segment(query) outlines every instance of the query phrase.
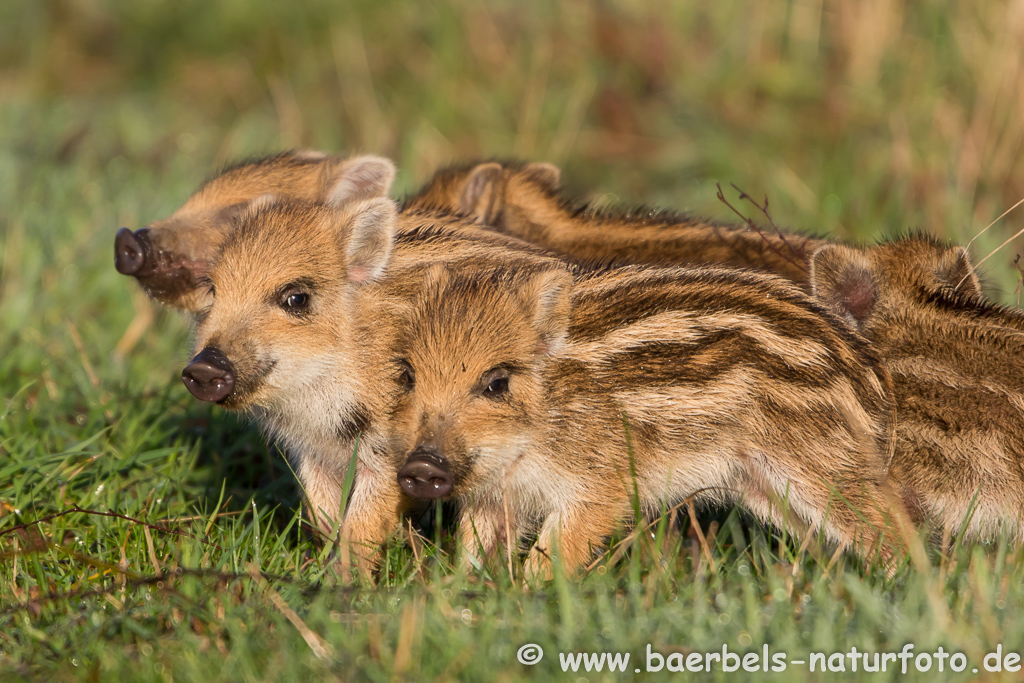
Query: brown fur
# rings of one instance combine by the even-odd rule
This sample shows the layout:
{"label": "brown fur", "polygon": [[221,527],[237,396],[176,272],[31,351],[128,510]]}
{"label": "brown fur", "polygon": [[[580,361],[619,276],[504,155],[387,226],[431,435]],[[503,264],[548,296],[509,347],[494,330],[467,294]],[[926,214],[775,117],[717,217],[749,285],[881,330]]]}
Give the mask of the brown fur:
{"label": "brown fur", "polygon": [[[883,479],[892,414],[887,379],[866,344],[793,285],[776,277],[738,271],[626,268],[582,276],[573,285],[566,274],[501,268],[475,273],[435,265],[411,308],[403,312],[393,375],[405,369],[392,424],[391,452],[399,468],[408,456],[426,449],[437,452],[449,465],[462,515],[459,534],[464,547],[491,553],[503,539],[513,544],[531,529],[540,529],[527,571],[547,573],[547,558],[557,553],[568,572],[585,565],[617,526],[632,519],[634,495],[645,514],[654,514],[689,497],[720,502],[740,500],[763,521],[786,525],[779,501],[787,501],[790,518],[823,529],[832,542],[864,552],[875,550],[893,503]],[[890,561],[899,542],[891,528],[883,555]]]}
{"label": "brown fur", "polygon": [[405,202],[407,207],[459,213],[504,234],[533,243],[578,261],[629,264],[664,264],[715,265],[763,270],[781,275],[806,288],[808,271],[806,257],[825,241],[792,234],[783,238],[773,231],[756,232],[748,228],[715,223],[680,214],[642,208],[633,211],[617,213],[570,205],[558,192],[560,175],[557,167],[542,163],[527,164],[489,162],[440,170],[417,195]]}
{"label": "brown fur", "polygon": [[[424,267],[433,260],[464,261],[476,268],[513,259],[562,271],[567,267],[560,261],[451,219],[412,212],[399,217],[391,200],[375,199],[333,207],[300,202],[269,202],[250,207],[225,239],[209,273],[210,305],[198,315],[195,349],[217,348],[234,365],[235,389],[223,402],[226,408],[252,411],[269,434],[283,442],[294,462],[310,506],[321,529],[330,536],[340,517],[345,474],[358,441],[357,474],[341,531],[370,565],[376,563],[375,550],[399,525],[399,520],[412,501],[401,494],[391,459],[387,457],[381,416],[387,414],[394,383],[386,369],[392,318],[418,290]],[[295,292],[309,296],[302,310],[289,310],[285,304]]]}
{"label": "brown fur", "polygon": [[199,282],[207,273],[220,244],[232,225],[252,201],[271,195],[303,200],[341,203],[348,200],[386,196],[394,177],[394,165],[381,157],[365,156],[348,159],[312,151],[283,153],[234,165],[208,180],[172,215],[149,225],[135,233],[146,249],[146,265],[135,276],[150,297],[170,306],[194,312],[206,306],[205,290]]}
{"label": "brown fur", "polygon": [[898,417],[896,447],[890,475],[919,516],[933,519],[941,528],[957,534],[967,520],[976,495],[976,507],[967,529],[974,537],[991,537],[1002,528],[1024,539],[1021,517],[1024,512],[1024,313],[985,302],[965,248],[945,246],[921,236],[864,249],[830,246],[820,250],[812,257],[812,279],[817,295],[845,317],[873,342],[893,378]]}

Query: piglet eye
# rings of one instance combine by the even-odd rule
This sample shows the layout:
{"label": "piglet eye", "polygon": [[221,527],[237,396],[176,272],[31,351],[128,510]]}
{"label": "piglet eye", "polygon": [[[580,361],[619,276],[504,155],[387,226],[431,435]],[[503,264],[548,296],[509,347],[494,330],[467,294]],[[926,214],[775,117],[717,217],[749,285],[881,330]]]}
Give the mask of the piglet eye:
{"label": "piglet eye", "polygon": [[292,314],[299,314],[304,313],[308,310],[310,302],[310,296],[306,291],[296,288],[290,288],[281,294],[280,301],[281,308]]}
{"label": "piglet eye", "polygon": [[397,381],[401,389],[405,391],[410,391],[414,387],[415,381],[415,376],[412,368],[406,361],[400,361],[400,365],[401,371],[397,379]]}
{"label": "piglet eye", "polygon": [[213,281],[207,276],[204,276],[197,279],[196,284],[197,288],[201,289],[205,289],[210,297],[215,297],[216,291]]}
{"label": "piglet eye", "polygon": [[503,372],[501,374],[492,377],[481,392],[484,397],[495,399],[504,396],[508,391],[509,376]]}
{"label": "piglet eye", "polygon": [[503,377],[492,380],[485,389],[484,394],[493,397],[497,397],[504,394],[508,391],[508,377]]}

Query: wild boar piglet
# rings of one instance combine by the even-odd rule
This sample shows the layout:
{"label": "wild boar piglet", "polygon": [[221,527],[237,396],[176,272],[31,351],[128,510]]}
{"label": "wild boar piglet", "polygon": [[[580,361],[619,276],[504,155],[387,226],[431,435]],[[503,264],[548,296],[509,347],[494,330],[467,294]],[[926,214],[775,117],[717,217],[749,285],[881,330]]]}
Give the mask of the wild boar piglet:
{"label": "wild boar piglet", "polygon": [[[502,237],[460,225],[458,219],[419,215],[399,216],[394,202],[384,198],[348,202],[338,206],[269,198],[250,204],[223,241],[207,277],[200,281],[209,306],[198,312],[194,358],[181,375],[195,397],[254,414],[267,434],[283,443],[295,466],[314,518],[323,532],[333,536],[336,523],[368,567],[376,564],[378,547],[399,527],[401,517],[415,501],[403,495],[387,452],[383,428],[395,387],[388,354],[393,316],[414,297],[427,264],[436,260],[463,262],[465,267],[486,268],[489,263],[516,260],[565,272],[565,263]],[[342,520],[345,474],[358,447],[354,485]]]}
{"label": "wild boar piglet", "polygon": [[233,165],[207,181],[172,215],[134,232],[127,228],[119,230],[115,239],[115,267],[120,273],[134,277],[150,297],[174,308],[195,312],[207,306],[206,288],[198,284],[207,274],[220,245],[236,219],[243,214],[250,202],[269,196],[338,204],[352,200],[386,196],[396,173],[391,160],[369,155],[346,159],[316,151],[291,151]]}
{"label": "wild boar piglet", "polygon": [[[249,208],[224,240],[204,283],[210,305],[197,313],[195,356],[181,374],[187,387],[199,399],[254,413],[266,433],[281,440],[292,458],[312,511],[321,529],[329,534],[340,519],[343,484],[360,432],[370,430],[370,417],[380,412],[382,396],[366,387],[358,366],[375,362],[372,351],[379,335],[386,334],[386,308],[376,285],[389,261],[397,215],[395,202],[382,198],[346,204],[342,209],[299,202],[258,202]],[[377,500],[376,488],[394,489],[393,476],[374,450],[372,437],[360,442],[352,509],[361,510],[362,498]],[[364,528],[358,514],[350,516],[343,531],[359,540],[381,541],[392,531],[391,527]],[[397,495],[386,498],[399,514]],[[364,325],[360,311],[371,312]]]}
{"label": "wild boar piglet", "polygon": [[890,521],[902,511],[886,486],[884,473],[892,420],[888,378],[867,346],[841,322],[790,283],[774,276],[727,270],[621,268],[580,275],[507,269],[467,272],[444,266],[433,266],[412,306],[401,312],[393,357],[400,390],[390,422],[390,448],[401,486],[413,497],[455,499],[461,509],[459,541],[467,553],[491,554],[501,543],[515,545],[531,531],[539,535],[527,561],[528,574],[549,573],[549,558],[557,554],[567,572],[586,565],[619,525],[632,521],[635,496],[644,515],[653,516],[693,495],[697,501],[741,502],[760,519],[777,525],[821,527],[832,542],[868,555],[879,552],[891,569],[903,546]]}
{"label": "wild boar piglet", "polygon": [[775,273],[807,288],[807,256],[825,240],[794,234],[781,236],[773,230],[757,232],[745,226],[728,225],[673,212],[645,208],[623,211],[597,209],[567,200],[559,191],[561,171],[549,163],[488,162],[441,169],[416,195],[406,201],[404,206],[457,213],[472,218],[480,225],[538,245],[578,261],[623,264],[710,265],[748,268]]}
{"label": "wild boar piglet", "polygon": [[981,287],[965,248],[945,245],[926,237],[916,236],[868,248],[827,246],[812,256],[812,282],[816,295],[842,315],[872,342],[893,379],[897,413],[895,451],[890,475],[918,519],[929,519],[940,529],[956,534],[965,529],[973,538],[991,538],[1003,530],[1022,540],[1024,505],[1024,313],[990,303],[981,294]]}

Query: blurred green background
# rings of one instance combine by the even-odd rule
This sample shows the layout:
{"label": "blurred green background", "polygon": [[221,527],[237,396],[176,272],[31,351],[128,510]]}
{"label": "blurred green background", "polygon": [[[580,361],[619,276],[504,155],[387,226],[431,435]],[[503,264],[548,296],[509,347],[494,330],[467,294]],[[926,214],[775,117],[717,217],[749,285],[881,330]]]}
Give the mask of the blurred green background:
{"label": "blurred green background", "polygon": [[[292,476],[277,453],[239,419],[190,398],[177,377],[189,354],[185,319],[151,305],[132,280],[114,272],[112,242],[118,226],[138,227],[173,212],[209,173],[237,158],[293,147],[385,154],[399,163],[398,193],[411,192],[441,164],[480,157],[520,157],[560,164],[569,193],[604,203],[650,203],[733,221],[715,197],[716,181],[769,197],[778,224],[863,242],[918,229],[963,243],[1024,195],[1024,2],[865,0],[638,2],[275,0],[9,0],[0,3],[0,527],[79,505],[156,519],[185,520],[228,550],[210,555],[201,545],[165,533],[145,542],[131,522],[81,515],[39,528],[94,558],[72,560],[46,544],[19,553],[11,534],[0,541],[0,668],[12,664],[26,680],[40,680],[84,657],[96,681],[113,672],[142,680],[178,666],[180,680],[234,679],[302,678],[310,656],[294,630],[270,607],[197,582],[194,605],[141,590],[48,608],[30,607],[40,595],[114,586],[105,562],[148,575],[162,563],[243,570],[247,561],[298,580],[288,598],[351,661],[383,680],[409,666],[410,634],[421,633],[424,670],[474,680],[498,674],[483,652],[501,652],[500,676],[513,681],[528,675],[507,648],[530,639],[568,649],[605,641],[640,648],[644,639],[706,647],[771,639],[798,648],[946,643],[953,630],[934,607],[949,598],[975,662],[1001,631],[1020,634],[1020,563],[1000,549],[992,575],[985,552],[940,563],[940,581],[914,573],[894,595],[883,582],[863,583],[861,572],[791,557],[755,533],[748,549],[735,523],[713,549],[726,570],[707,587],[694,541],[667,566],[638,559],[574,588],[562,584],[550,593],[463,590],[440,568],[431,579],[406,549],[391,553],[398,569],[383,579],[395,591],[308,594],[330,569],[286,523],[299,502]],[[1018,239],[985,263],[991,293],[1003,302],[1016,302]],[[1023,207],[971,245],[978,260],[1024,225]],[[452,618],[451,593],[485,619]],[[226,515],[213,524],[223,485]],[[397,615],[402,619],[371,622],[363,614]]]}

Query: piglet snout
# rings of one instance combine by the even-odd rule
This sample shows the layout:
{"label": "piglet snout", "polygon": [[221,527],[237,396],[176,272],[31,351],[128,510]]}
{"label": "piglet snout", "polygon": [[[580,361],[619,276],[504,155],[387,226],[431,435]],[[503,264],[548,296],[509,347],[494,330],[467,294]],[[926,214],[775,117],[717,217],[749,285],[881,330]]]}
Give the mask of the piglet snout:
{"label": "piglet snout", "polygon": [[235,382],[235,375],[233,365],[223,352],[213,347],[207,347],[194,357],[182,372],[182,379],[189,391],[198,399],[211,402],[220,402],[227,398],[232,392]]}
{"label": "piglet snout", "polygon": [[126,275],[137,276],[141,274],[147,264],[147,257],[151,251],[151,247],[146,230],[141,230],[137,233],[133,232],[128,228],[121,228],[117,233],[115,239],[115,267],[119,273]]}
{"label": "piglet snout", "polygon": [[399,485],[411,497],[421,499],[437,499],[446,495],[452,490],[453,480],[446,461],[436,450],[419,447],[410,454],[405,464],[399,471],[397,476]]}

